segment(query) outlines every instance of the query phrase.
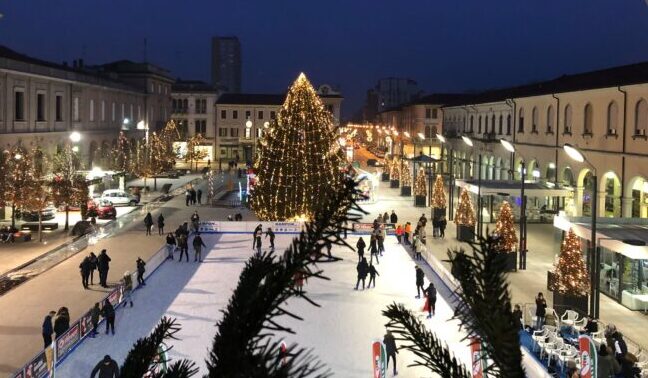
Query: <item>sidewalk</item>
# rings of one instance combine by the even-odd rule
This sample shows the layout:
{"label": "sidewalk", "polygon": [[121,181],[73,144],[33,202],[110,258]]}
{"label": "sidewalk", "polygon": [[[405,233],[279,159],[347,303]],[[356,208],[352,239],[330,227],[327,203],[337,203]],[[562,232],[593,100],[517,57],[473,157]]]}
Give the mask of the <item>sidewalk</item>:
{"label": "sidewalk", "polygon": [[[545,224],[529,224],[528,229],[528,240],[529,252],[527,256],[527,270],[514,272],[509,275],[510,287],[514,304],[535,303],[534,299],[538,292],[543,292],[548,301],[548,306],[552,307],[552,295],[547,290],[547,271],[553,269],[555,250],[553,226]],[[370,222],[379,214],[386,212],[391,213],[392,209],[396,211],[400,223],[411,222],[414,226],[423,212],[430,221],[431,212],[430,208],[418,208],[413,205],[413,197],[401,197],[398,189],[391,189],[388,182],[380,182],[378,193],[378,199],[375,204],[363,206],[370,213],[365,219]],[[638,337],[648,329],[648,317],[640,312],[629,310],[601,293],[601,320],[605,323],[613,323],[629,338],[644,348],[648,348],[648,341],[644,338]],[[426,226],[428,238],[428,254],[432,255],[442,261],[447,259],[447,249],[454,249],[463,248],[467,251],[472,250],[469,245],[456,240],[456,227],[454,222],[448,221],[445,239],[435,239],[431,237],[432,233],[431,221]],[[493,229],[495,224],[485,225]],[[444,261],[445,266],[449,268],[449,264]]]}
{"label": "sidewalk", "polygon": [[[69,308],[71,320],[77,319],[97,301],[107,294],[110,289],[104,289],[97,286],[91,286],[91,290],[83,290],[78,267],[83,258],[93,250],[96,254],[104,247],[112,260],[108,277],[109,284],[117,282],[125,271],[134,271],[137,256],[146,260],[165,243],[165,237],[156,235],[158,230],[154,230],[154,236],[146,236],[143,222],[136,221],[125,225],[124,229],[116,235],[101,240],[95,245],[77,254],[38,276],[17,287],[0,298],[0,373],[11,373],[22,366],[42,348],[41,325],[44,317],[49,310],[56,310],[63,305]],[[165,218],[165,231],[171,232],[180,224],[189,220],[190,215],[197,209],[202,219],[210,219],[225,220],[231,210],[214,208],[185,206],[184,196],[180,195],[166,203],[162,207],[151,212],[155,220],[161,212]],[[247,211],[239,210],[245,220],[254,219]],[[206,200],[207,184],[203,182],[197,186],[202,189]],[[140,213],[138,219],[143,219],[145,215],[139,208]],[[99,275],[95,274],[95,284]]]}

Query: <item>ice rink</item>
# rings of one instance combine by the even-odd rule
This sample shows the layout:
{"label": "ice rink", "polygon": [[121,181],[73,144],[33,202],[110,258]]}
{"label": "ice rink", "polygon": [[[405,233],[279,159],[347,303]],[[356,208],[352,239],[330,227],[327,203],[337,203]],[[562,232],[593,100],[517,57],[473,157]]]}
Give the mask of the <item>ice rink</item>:
{"label": "ice rink", "polygon": [[[101,326],[97,338],[87,338],[57,369],[57,375],[64,377],[77,377],[88,376],[94,366],[106,354],[110,354],[120,365],[133,343],[152,330],[163,315],[177,318],[183,329],[176,335],[181,339],[172,343],[171,359],[190,358],[200,366],[200,375],[205,373],[205,361],[216,329],[215,325],[235,286],[245,262],[253,252],[251,235],[245,234],[204,235],[204,239],[210,251],[204,255],[202,264],[194,263],[191,250],[189,262],[167,261],[148,279],[145,287],[134,294],[134,307],[117,309],[116,336],[105,335]],[[296,342],[301,346],[312,350],[337,378],[371,377],[371,342],[384,336],[386,319],[380,313],[389,303],[398,302],[418,311],[423,307],[423,299],[416,299],[414,262],[392,236],[385,243],[386,251],[376,267],[380,275],[377,279],[376,288],[355,291],[357,255],[353,251],[334,248],[333,253],[343,258],[340,262],[320,264],[331,281],[317,280],[307,283],[305,288],[322,307],[315,307],[304,301],[294,300],[289,304],[291,310],[304,318],[302,322],[286,318],[281,321],[297,331],[297,335],[285,335],[287,343]],[[467,366],[470,360],[470,353],[465,341],[460,341],[464,334],[459,332],[457,323],[448,321],[453,312],[443,298],[439,296],[436,316],[426,322],[448,345]],[[434,377],[422,368],[407,368],[414,356],[403,350],[397,355],[399,377]],[[282,251],[288,244],[293,235],[277,235],[277,250]],[[354,245],[358,237],[350,235],[348,242]],[[391,365],[387,377],[392,376]]]}

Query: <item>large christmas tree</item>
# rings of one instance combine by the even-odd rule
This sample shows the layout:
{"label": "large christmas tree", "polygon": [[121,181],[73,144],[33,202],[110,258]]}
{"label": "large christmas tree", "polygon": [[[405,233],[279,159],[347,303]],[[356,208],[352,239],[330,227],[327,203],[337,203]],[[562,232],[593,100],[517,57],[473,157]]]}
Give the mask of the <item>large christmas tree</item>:
{"label": "large christmas tree", "polygon": [[507,201],[503,201],[500,207],[499,215],[496,224],[496,228],[494,233],[498,238],[498,249],[502,252],[510,252],[514,251],[518,241],[514,224],[514,219],[511,206]]}
{"label": "large christmas tree", "polygon": [[442,175],[437,175],[435,181],[433,185],[432,202],[433,207],[440,209],[445,209],[446,205],[446,198],[444,188],[444,181]]}
{"label": "large christmas tree", "polygon": [[582,255],[580,241],[577,235],[570,228],[561,246],[561,251],[559,259],[554,268],[555,280],[553,290],[557,290],[560,294],[575,296],[587,296],[590,289],[588,270]]}
{"label": "large christmas tree", "polygon": [[475,213],[470,196],[467,190],[464,188],[461,193],[456,211],[454,220],[457,225],[473,226],[475,223]]}
{"label": "large christmas tree", "polygon": [[263,135],[257,147],[257,154],[254,166],[257,174],[257,181],[251,193],[251,205],[257,216],[262,220],[312,219],[322,205],[323,193],[339,190],[343,184],[341,170],[345,163],[345,158],[338,142],[331,115],[326,109],[306,76],[302,72],[290,88],[285,101],[276,119]]}

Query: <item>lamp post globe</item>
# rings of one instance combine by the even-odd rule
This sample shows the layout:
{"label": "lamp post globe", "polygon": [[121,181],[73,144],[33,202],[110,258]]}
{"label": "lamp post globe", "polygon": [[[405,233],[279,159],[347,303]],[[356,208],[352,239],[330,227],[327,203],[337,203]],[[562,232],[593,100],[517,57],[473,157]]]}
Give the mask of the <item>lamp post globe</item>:
{"label": "lamp post globe", "polygon": [[75,131],[73,131],[69,136],[70,141],[71,141],[74,143],[78,143],[81,139],[81,135],[79,132]]}

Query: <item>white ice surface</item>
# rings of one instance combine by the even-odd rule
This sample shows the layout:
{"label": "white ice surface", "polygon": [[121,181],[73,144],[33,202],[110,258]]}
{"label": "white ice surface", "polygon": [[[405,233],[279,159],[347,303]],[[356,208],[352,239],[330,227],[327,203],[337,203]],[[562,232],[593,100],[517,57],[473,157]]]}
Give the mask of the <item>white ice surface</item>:
{"label": "white ice surface", "polygon": [[[236,284],[245,262],[252,253],[250,234],[227,234],[223,235],[204,235],[205,244],[214,247],[205,255],[203,264],[195,264],[190,250],[190,262],[167,261],[147,281],[146,287],[134,293],[134,308],[119,308],[116,321],[116,336],[101,334],[96,338],[87,339],[56,369],[59,377],[85,377],[106,353],[121,363],[134,342],[151,331],[163,315],[177,318],[183,329],[176,335],[181,339],[173,342],[172,358],[190,358],[198,364],[201,375],[206,372],[205,361],[216,329],[215,324],[222,316],[220,310],[224,308]],[[305,319],[302,322],[282,317],[282,322],[291,326],[297,331],[297,335],[286,335],[286,340],[310,349],[329,367],[336,377],[350,378],[371,377],[371,342],[383,337],[386,320],[380,313],[390,302],[400,302],[412,309],[420,310],[424,301],[415,299],[414,262],[392,237],[386,243],[387,250],[377,266],[378,273],[376,288],[354,291],[357,257],[354,252],[334,249],[344,260],[340,262],[320,264],[331,281],[312,280],[304,287],[321,307],[315,307],[304,301],[294,300],[288,305],[290,309]],[[459,359],[469,365],[470,355],[466,342],[460,342],[465,333],[458,331],[457,323],[448,321],[453,312],[443,298],[439,297],[436,316],[429,320],[424,320],[450,347]],[[397,357],[399,377],[434,377],[423,368],[407,368],[415,356],[402,350]],[[291,235],[277,235],[277,251],[282,251],[291,239]],[[349,237],[349,242],[355,245],[356,237]],[[387,376],[391,377],[391,365]]]}

